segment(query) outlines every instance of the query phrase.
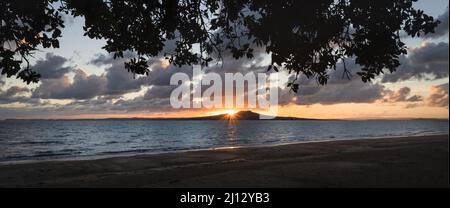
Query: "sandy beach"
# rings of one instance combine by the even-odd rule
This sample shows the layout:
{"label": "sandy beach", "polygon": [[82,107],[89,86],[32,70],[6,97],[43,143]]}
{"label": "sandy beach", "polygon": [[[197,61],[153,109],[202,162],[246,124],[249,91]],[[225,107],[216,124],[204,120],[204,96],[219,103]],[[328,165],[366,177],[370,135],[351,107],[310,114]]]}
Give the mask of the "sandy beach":
{"label": "sandy beach", "polygon": [[92,160],[66,161],[54,161],[20,164],[6,164],[0,165],[0,187],[448,187],[449,165],[448,135],[419,137],[317,142],[266,147],[255,147],[231,149],[210,150],[120,157]]}

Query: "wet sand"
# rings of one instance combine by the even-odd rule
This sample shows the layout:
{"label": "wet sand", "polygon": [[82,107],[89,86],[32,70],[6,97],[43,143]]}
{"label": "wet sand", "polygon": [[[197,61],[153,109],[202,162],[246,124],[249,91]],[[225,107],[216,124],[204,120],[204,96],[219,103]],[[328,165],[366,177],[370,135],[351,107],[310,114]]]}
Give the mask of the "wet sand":
{"label": "wet sand", "polygon": [[0,165],[0,187],[449,187],[449,146],[448,134],[439,136],[432,136],[339,141],[305,143],[266,147],[255,147],[231,149],[212,150],[119,157],[104,159],[72,161],[56,161],[22,164],[7,164]]}

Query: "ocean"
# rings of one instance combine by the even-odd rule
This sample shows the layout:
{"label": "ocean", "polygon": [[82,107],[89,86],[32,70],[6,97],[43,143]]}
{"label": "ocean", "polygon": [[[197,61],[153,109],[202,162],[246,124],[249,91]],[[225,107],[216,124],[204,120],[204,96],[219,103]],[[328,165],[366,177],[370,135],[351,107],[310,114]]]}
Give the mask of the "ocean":
{"label": "ocean", "polygon": [[0,163],[31,161],[89,159],[111,157],[125,155],[147,154],[180,151],[248,146],[273,145],[302,142],[351,139],[366,139],[388,137],[415,136],[445,134],[449,133],[448,120],[377,120],[355,121],[267,120],[158,120],[138,120],[8,120],[0,121]]}

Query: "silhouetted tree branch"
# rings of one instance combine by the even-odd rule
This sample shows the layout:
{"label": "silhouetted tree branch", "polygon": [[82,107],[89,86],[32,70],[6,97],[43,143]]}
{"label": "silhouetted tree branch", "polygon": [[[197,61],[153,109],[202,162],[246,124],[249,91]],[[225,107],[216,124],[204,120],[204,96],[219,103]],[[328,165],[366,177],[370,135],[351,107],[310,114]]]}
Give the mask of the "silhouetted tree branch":
{"label": "silhouetted tree branch", "polygon": [[[209,62],[221,62],[223,54],[229,53],[235,58],[253,58],[256,49],[264,49],[272,57],[272,65],[268,68],[276,70],[281,66],[291,73],[302,74],[309,78],[314,78],[321,84],[327,84],[329,69],[335,69],[340,60],[351,58],[362,67],[358,74],[365,83],[386,70],[394,72],[399,65],[399,56],[406,53],[406,47],[400,38],[399,31],[405,31],[407,35],[414,37],[433,32],[439,22],[423,12],[412,7],[413,0],[318,0],[314,1],[296,0],[165,0],[158,1],[146,0],[123,1],[119,0],[60,0],[58,4],[56,0],[5,0],[0,2],[1,13],[0,54],[0,71],[8,77],[15,75],[28,83],[38,81],[39,75],[28,67],[22,69],[21,65],[39,46],[59,48],[60,29],[64,27],[60,12],[85,17],[85,35],[93,39],[106,39],[105,50],[117,57],[123,57],[125,50],[134,52],[138,55],[125,63],[125,69],[136,74],[149,74],[147,60],[151,57],[163,55],[176,66],[198,64],[206,66]],[[165,46],[169,41],[175,41],[175,49],[167,52]],[[200,44],[200,51],[192,50],[194,44]],[[294,83],[289,83],[293,90],[297,91],[298,85]],[[345,76],[349,77],[352,75],[345,69]],[[58,5],[56,10],[53,5]]]}

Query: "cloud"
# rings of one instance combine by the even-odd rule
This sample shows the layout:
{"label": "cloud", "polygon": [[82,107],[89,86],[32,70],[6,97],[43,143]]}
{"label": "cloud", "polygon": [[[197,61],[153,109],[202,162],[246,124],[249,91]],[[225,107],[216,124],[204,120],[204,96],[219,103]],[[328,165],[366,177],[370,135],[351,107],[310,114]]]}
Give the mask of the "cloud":
{"label": "cloud", "polygon": [[428,106],[437,107],[444,107],[448,108],[449,104],[449,83],[444,84],[435,86],[432,86],[430,96],[426,99]]}
{"label": "cloud", "polygon": [[172,75],[178,72],[184,73],[188,75],[191,79],[192,77],[193,67],[191,66],[185,66],[179,67],[172,65],[166,65],[168,64],[165,60],[161,58],[154,62],[151,66],[151,70],[148,76],[148,83],[152,85],[161,86],[165,86],[170,85],[170,79]]}
{"label": "cloud", "polygon": [[124,60],[135,57],[137,55],[134,53],[129,51],[125,51],[123,54],[123,58],[116,58],[115,60],[113,54],[105,54],[101,53],[96,55],[96,57],[95,57],[89,61],[89,65],[90,64],[97,66],[100,66],[112,64],[116,62],[121,62],[123,65]]}
{"label": "cloud", "polygon": [[416,48],[411,51],[409,56],[401,56],[400,59],[401,64],[395,72],[389,74],[385,74],[382,78],[382,83],[391,83],[413,79],[422,80],[431,80],[443,78],[448,77],[449,73],[448,69],[449,65],[448,61],[449,59],[449,51],[448,43],[441,42],[439,43],[427,43],[420,47]]}
{"label": "cloud", "polygon": [[[328,105],[346,103],[370,103],[379,102],[384,103],[407,102],[418,102],[424,99],[419,95],[412,95],[409,87],[404,87],[396,91],[389,90],[381,83],[372,83],[374,82],[365,83],[361,81],[359,76],[352,75],[349,80],[346,76],[345,77],[343,63],[337,66],[336,70],[329,70],[329,79],[327,85],[321,86],[313,79],[309,79],[303,76],[298,80],[299,86],[299,92],[296,94],[288,89],[280,89],[280,104],[283,105],[294,103],[298,105],[308,105],[319,104]],[[360,66],[350,59],[351,60],[346,60],[346,69],[352,74],[354,74],[360,70]]]}
{"label": "cloud", "polygon": [[[176,86],[170,86],[170,78],[174,73],[183,72],[192,78],[192,66],[176,67],[172,65],[168,65],[162,57],[156,57],[149,60],[151,70],[148,76],[135,76],[124,69],[123,59],[113,59],[111,55],[98,55],[89,62],[95,66],[105,66],[105,72],[100,75],[89,75],[80,69],[65,67],[67,61],[60,56],[59,62],[51,55],[47,55],[45,61],[56,63],[54,70],[49,70],[54,77],[42,80],[40,85],[35,90],[31,91],[32,97],[27,99],[20,93],[28,93],[24,90],[18,89],[10,89],[10,94],[8,102],[35,102],[40,99],[73,99],[68,105],[56,104],[52,107],[40,108],[44,114],[56,111],[61,115],[66,114],[92,114],[134,112],[157,112],[180,111],[171,107],[169,98],[172,91]],[[288,88],[280,87],[280,105],[291,104],[304,105],[321,104],[328,105],[344,103],[370,103],[379,102],[386,103],[407,102],[409,107],[414,107],[428,103],[436,105],[437,99],[430,100],[431,96],[425,100],[419,95],[411,94],[411,90],[407,87],[394,91],[387,89],[382,83],[363,83],[359,77],[355,75],[350,79],[346,79],[343,75],[343,68],[340,64],[336,70],[330,70],[330,79],[327,85],[321,86],[315,80],[302,77],[298,80],[300,84],[299,93],[290,92]],[[413,78],[420,79],[431,79],[448,76],[448,71],[436,70],[436,66],[448,64],[448,52],[442,54],[448,43],[430,43],[419,48],[412,50],[410,55],[402,57],[402,61],[412,67],[412,71],[399,71],[393,74],[398,77],[383,77],[383,79],[399,81]],[[235,73],[239,72],[244,74],[251,71],[265,73],[267,69],[265,57],[265,52],[258,52],[253,59],[235,59],[229,54],[223,54],[224,65],[211,63],[210,67],[204,69],[204,73],[215,72],[220,74],[224,81],[224,73]],[[144,89],[148,89],[143,95],[130,99],[125,99],[122,95],[132,92],[137,92]],[[354,74],[360,70],[360,66],[355,64],[349,59],[346,63],[348,69]],[[436,89],[436,97],[442,93]],[[8,89],[1,94],[6,97]],[[205,90],[209,86],[204,86],[201,90]],[[11,112],[4,109],[3,112]],[[72,80],[70,75],[74,75]],[[424,70],[422,66],[426,66]]]}
{"label": "cloud", "polygon": [[66,75],[58,79],[43,80],[41,84],[32,94],[32,98],[55,99],[89,99],[94,97],[100,94],[105,87],[104,86],[106,82],[104,76],[100,76],[92,75],[88,76],[84,71],[80,70],[75,70],[75,75],[72,83],[67,75]]}
{"label": "cloud", "polygon": [[423,97],[419,95],[414,95],[410,97],[406,100],[404,101],[411,102],[418,102],[423,100]]}
{"label": "cloud", "polygon": [[[336,70],[329,70],[329,79],[327,84],[323,86],[317,83],[317,81],[313,79],[309,79],[302,75],[298,80],[299,88],[297,95],[288,88],[281,90],[279,102],[282,105],[294,103],[298,105],[309,105],[318,104],[329,105],[343,103],[371,103],[383,97],[386,90],[383,85],[375,83],[366,83],[362,82],[359,76],[351,76],[349,80],[344,74],[343,62],[337,66]],[[346,60],[346,67],[348,71],[354,74],[360,70],[360,66],[354,63],[354,59]]]}
{"label": "cloud", "polygon": [[377,84],[370,84],[364,83],[359,80],[338,84],[331,84],[323,86],[319,86],[315,87],[310,85],[306,86],[306,90],[302,90],[303,86],[300,86],[299,94],[295,97],[295,104],[302,105],[322,104],[327,105],[335,104],[340,103],[370,103],[375,101],[382,97],[384,90],[384,86]]}
{"label": "cloud", "polygon": [[174,86],[170,85],[171,86],[153,86],[147,90],[143,97],[144,100],[163,99],[170,99],[171,92],[178,86]]}
{"label": "cloud", "polygon": [[403,87],[396,91],[389,90],[384,86],[378,83],[364,83],[357,79],[351,79],[350,81],[346,82],[331,84],[323,86],[316,84],[316,86],[310,84],[306,85],[300,85],[299,92],[296,94],[288,89],[281,89],[280,98],[280,105],[292,104],[293,103],[299,105],[311,105],[316,104],[329,105],[347,103],[373,103],[377,102],[382,103],[392,103],[405,102],[409,103],[407,107],[412,107],[412,104],[423,101],[423,97],[416,94],[411,94],[411,89],[407,87]]}
{"label": "cloud", "polygon": [[142,85],[148,84],[148,77],[144,76],[141,76],[134,79],[132,74],[126,71],[123,67],[123,63],[117,62],[113,62],[112,66],[106,69],[106,72],[100,75],[87,75],[82,69],[70,70],[75,74],[72,82],[67,74],[57,79],[46,79],[42,80],[40,85],[33,92],[32,97],[47,99],[90,99],[96,96],[109,95],[122,95],[126,93],[139,91]]}
{"label": "cloud", "polygon": [[26,87],[13,86],[11,87],[6,91],[5,95],[8,96],[13,96],[21,94],[28,92],[29,92],[29,89]]}
{"label": "cloud", "polygon": [[[113,53],[103,54],[105,53],[100,53],[98,54],[91,60],[87,63],[97,66],[100,66],[112,64],[115,62],[121,62],[123,65],[124,61],[126,61],[132,58],[136,58],[137,56],[138,55],[134,52],[130,51],[124,51],[123,53],[123,57],[114,59],[114,57]],[[173,53],[176,48],[176,44],[177,40],[166,40],[164,43],[164,47],[163,49],[157,56],[148,58],[148,61],[150,64],[159,60],[164,57],[164,53]]]}
{"label": "cloud", "polygon": [[383,93],[385,93],[384,98],[381,100],[384,102],[392,103],[399,102],[418,102],[423,100],[422,96],[418,95],[410,95],[411,93],[411,89],[408,87],[403,87],[396,91],[387,90]]}
{"label": "cloud", "polygon": [[145,76],[139,76],[135,78],[133,74],[124,69],[123,64],[115,62],[112,66],[106,69],[106,73],[104,75],[105,80],[106,84],[104,89],[100,93],[100,95],[118,95],[127,93],[131,92],[135,92],[140,90],[142,85],[146,85],[150,84],[149,81],[149,77]]}
{"label": "cloud", "polygon": [[40,105],[41,103],[40,99],[38,99],[30,98],[29,96],[25,95],[26,92],[27,94],[30,90],[26,87],[13,86],[4,91],[0,88],[0,104],[4,104],[19,103],[25,104]]}
{"label": "cloud", "polygon": [[448,35],[449,31],[449,7],[447,6],[446,10],[443,14],[439,15],[437,19],[441,22],[440,23],[435,30],[435,33],[431,33],[426,35],[425,38],[439,38]]}
{"label": "cloud", "polygon": [[131,100],[120,100],[114,104],[111,108],[111,110],[119,111],[132,112],[158,112],[171,111],[175,111],[177,110],[172,108],[169,102],[169,100],[163,99],[157,99],[149,101],[150,100],[143,100],[141,96]]}
{"label": "cloud", "polygon": [[[114,59],[112,54],[99,54],[88,63],[98,66],[107,66],[103,75],[87,75],[81,69],[77,69],[61,71],[61,76],[55,76],[54,79],[46,79],[42,80],[40,85],[33,92],[32,97],[36,98],[51,99],[91,99],[97,96],[114,95],[122,95],[131,92],[137,92],[144,86],[151,87],[143,98],[147,100],[154,97],[155,95],[159,98],[165,97],[169,98],[171,92],[163,89],[172,89],[175,87],[170,85],[170,79],[172,75],[178,72],[182,72],[188,74],[192,79],[192,66],[185,66],[179,67],[168,64],[166,60],[161,57],[154,57],[148,60],[151,69],[148,76],[143,76],[139,75],[135,77],[124,68],[124,62],[127,58],[134,57],[135,54],[126,51],[123,58]],[[224,65],[215,65],[204,71],[212,71],[219,72],[222,76],[226,72],[242,72],[254,70],[258,62],[262,60],[262,57],[257,55],[255,59],[242,59],[236,60],[229,54],[222,55],[226,61]],[[68,75],[68,72],[76,73],[72,82]],[[63,65],[65,59],[60,59],[58,67]],[[166,47],[170,48],[173,44],[169,42]],[[49,55],[47,59],[54,58]]]}
{"label": "cloud", "polygon": [[6,83],[4,79],[5,76],[0,76],[0,87],[1,87]]}
{"label": "cloud", "polygon": [[[151,70],[148,77],[140,77],[136,79],[137,84],[132,86],[147,86],[149,87],[143,95],[132,99],[120,99],[112,104],[103,108],[115,111],[125,111],[129,112],[134,111],[145,111],[149,112],[166,111],[177,111],[180,109],[173,109],[170,104],[170,97],[172,90],[179,86],[170,85],[170,79],[172,75],[178,72],[186,73],[192,79],[192,66],[186,66],[178,67],[171,65],[167,65],[162,58],[155,58],[151,64]],[[260,58],[256,60],[242,59],[237,60],[229,56],[223,56],[226,60],[224,65],[213,65],[210,67],[203,69],[205,73],[210,72],[215,72],[220,74],[223,78],[225,73],[236,72],[240,72],[244,73],[258,69],[256,62],[260,62]],[[125,70],[121,70],[120,73],[124,72],[128,76],[133,76]],[[119,76],[114,76],[119,80],[124,80]],[[201,90],[205,90],[209,86],[203,86]],[[112,78],[107,78],[108,81],[113,80]],[[117,81],[113,81],[110,83],[117,83]],[[265,65],[264,72],[267,68]],[[126,88],[122,86],[121,89]]]}
{"label": "cloud", "polygon": [[58,56],[51,53],[47,53],[45,56],[45,59],[41,59],[36,62],[31,68],[41,75],[41,79],[58,79],[62,77],[66,74],[71,71],[72,66],[64,66],[68,61],[67,59],[61,56]]}

